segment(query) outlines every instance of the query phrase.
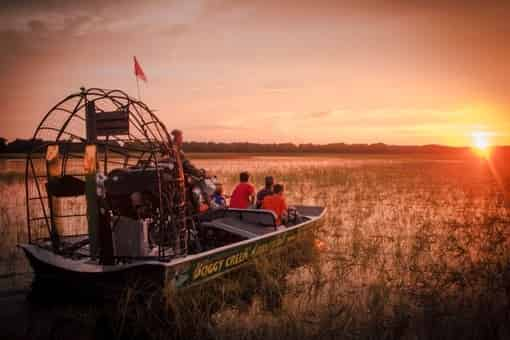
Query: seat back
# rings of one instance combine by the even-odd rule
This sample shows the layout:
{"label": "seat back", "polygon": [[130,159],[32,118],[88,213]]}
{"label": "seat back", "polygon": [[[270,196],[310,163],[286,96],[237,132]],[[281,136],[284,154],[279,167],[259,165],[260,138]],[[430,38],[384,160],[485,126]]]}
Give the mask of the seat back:
{"label": "seat back", "polygon": [[263,226],[265,227],[270,226],[276,227],[276,216],[273,211],[260,209],[228,209],[224,211],[225,217],[229,217],[238,219],[246,223]]}

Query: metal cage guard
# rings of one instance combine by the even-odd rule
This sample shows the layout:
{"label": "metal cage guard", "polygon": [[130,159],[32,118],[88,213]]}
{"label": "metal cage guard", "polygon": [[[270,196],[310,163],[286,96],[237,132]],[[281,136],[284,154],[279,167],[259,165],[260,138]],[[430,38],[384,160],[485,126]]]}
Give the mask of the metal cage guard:
{"label": "metal cage guard", "polygon": [[[122,91],[93,88],[81,88],[80,92],[68,96],[59,102],[45,115],[35,131],[32,140],[33,148],[26,156],[25,175],[28,242],[34,244],[40,244],[49,239],[53,251],[63,254],[69,253],[78,256],[77,251],[89,244],[89,255],[106,264],[124,257],[113,255],[112,250],[107,249],[109,240],[104,231],[105,227],[111,228],[114,213],[108,200],[98,192],[101,188],[101,178],[114,168],[128,169],[139,167],[144,170],[141,164],[148,164],[156,173],[158,187],[156,195],[159,206],[154,209],[158,211],[159,226],[151,228],[160,232],[160,240],[171,238],[173,224],[178,229],[175,234],[173,255],[168,252],[169,242],[159,248],[157,257],[161,259],[177,255],[186,255],[188,250],[188,234],[189,220],[186,199],[186,184],[179,148],[174,145],[166,128],[162,123],[144,103],[130,97]],[[59,209],[74,209],[82,206],[85,200],[86,213],[62,213]],[[83,223],[87,228],[88,241],[67,241],[83,234]],[[74,191],[58,190],[63,184],[76,187]],[[169,162],[173,163],[173,169],[165,168]],[[82,193],[79,188],[82,181],[84,187]],[[77,200],[83,203],[73,203]]]}

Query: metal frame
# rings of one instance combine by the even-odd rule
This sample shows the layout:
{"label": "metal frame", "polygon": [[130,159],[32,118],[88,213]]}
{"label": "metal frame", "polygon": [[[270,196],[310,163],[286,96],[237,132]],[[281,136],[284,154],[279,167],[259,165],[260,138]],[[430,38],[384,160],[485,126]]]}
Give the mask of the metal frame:
{"label": "metal frame", "polygon": [[[81,88],[79,92],[70,95],[61,100],[46,113],[34,132],[32,139],[35,147],[26,155],[25,178],[25,184],[28,242],[32,244],[42,244],[48,241],[51,234],[51,226],[55,219],[72,218],[81,218],[84,214],[65,214],[61,216],[54,216],[50,213],[51,199],[46,192],[45,185],[48,180],[48,174],[44,165],[44,154],[48,145],[53,144],[62,145],[61,157],[62,155],[61,174],[71,174],[79,177],[84,176],[83,171],[72,171],[72,160],[83,159],[84,155],[72,148],[87,144],[85,108],[87,103],[94,102],[97,112],[106,112],[114,110],[124,110],[128,112],[130,130],[128,135],[112,135],[97,139],[95,143],[104,153],[104,157],[98,156],[98,171],[108,172],[108,166],[124,167],[135,165],[142,160],[151,160],[155,165],[160,186],[161,188],[160,169],[158,162],[164,157],[175,157],[178,150],[174,147],[167,129],[164,125],[144,103],[129,96],[121,90],[111,90],[96,88],[85,89]],[[108,157],[107,153],[119,155],[123,160]],[[159,199],[161,206],[164,200],[160,187],[159,194]],[[104,162],[104,167],[100,169],[99,162]],[[165,257],[164,251],[158,255]],[[42,141],[37,146],[36,141]],[[37,208],[39,214],[34,214]],[[163,211],[162,205],[159,211]]]}

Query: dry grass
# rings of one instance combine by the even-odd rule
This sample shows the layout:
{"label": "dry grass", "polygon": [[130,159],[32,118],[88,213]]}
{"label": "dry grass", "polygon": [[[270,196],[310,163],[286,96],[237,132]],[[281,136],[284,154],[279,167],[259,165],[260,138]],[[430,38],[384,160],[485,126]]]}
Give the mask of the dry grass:
{"label": "dry grass", "polygon": [[[112,328],[118,337],[258,339],[305,338],[427,339],[432,338],[453,339],[510,338],[510,210],[503,194],[510,186],[510,167],[501,162],[498,167],[499,185],[487,163],[474,159],[447,161],[396,159],[339,159],[330,157],[292,158],[252,157],[248,159],[199,159],[198,163],[219,176],[228,191],[235,184],[239,171],[247,169],[252,173],[256,183],[261,184],[265,175],[270,174],[286,185],[289,201],[327,206],[329,212],[318,236],[324,244],[319,253],[308,257],[305,265],[294,267],[287,254],[260,260],[252,267],[184,292],[176,292],[169,289],[151,296],[140,297],[135,288],[130,288],[114,309]],[[0,232],[12,234],[24,214],[24,207],[13,207],[3,201],[0,205]],[[8,174],[9,184],[0,184],[3,191],[16,192],[23,189],[19,180]],[[9,241],[2,244],[3,249],[13,249]]]}

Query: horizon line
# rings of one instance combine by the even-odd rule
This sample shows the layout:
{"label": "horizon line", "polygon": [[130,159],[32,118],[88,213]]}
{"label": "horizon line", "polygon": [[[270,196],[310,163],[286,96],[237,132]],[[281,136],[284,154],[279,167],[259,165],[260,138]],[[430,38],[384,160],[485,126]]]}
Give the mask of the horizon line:
{"label": "horizon line", "polygon": [[[452,148],[461,149],[466,148],[471,149],[475,146],[465,145],[453,145],[429,143],[427,144],[388,144],[383,142],[363,143],[355,143],[337,142],[321,143],[305,142],[297,143],[288,141],[284,142],[262,142],[240,141],[203,141],[191,140],[189,141],[184,141],[184,144],[195,143],[201,143],[208,144],[206,143],[223,144],[244,144],[267,145],[274,145],[291,144],[297,146],[303,145],[324,146],[332,145],[359,146],[368,146],[383,145],[387,147],[435,147]],[[10,140],[6,138],[0,137],[6,140],[6,146],[18,140],[25,141],[30,141],[34,138],[26,138],[16,137]],[[500,144],[496,145],[491,145],[488,147],[492,149],[497,148],[501,148],[510,147],[510,144]],[[67,142],[63,140],[60,142]]]}

